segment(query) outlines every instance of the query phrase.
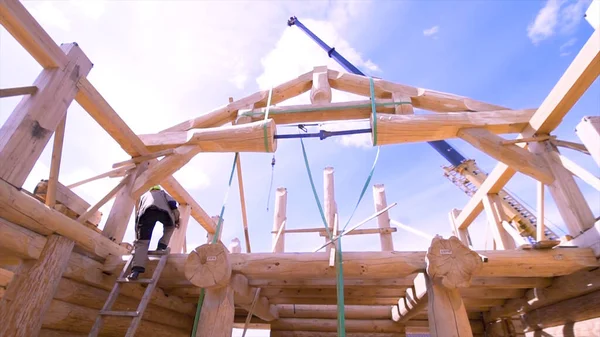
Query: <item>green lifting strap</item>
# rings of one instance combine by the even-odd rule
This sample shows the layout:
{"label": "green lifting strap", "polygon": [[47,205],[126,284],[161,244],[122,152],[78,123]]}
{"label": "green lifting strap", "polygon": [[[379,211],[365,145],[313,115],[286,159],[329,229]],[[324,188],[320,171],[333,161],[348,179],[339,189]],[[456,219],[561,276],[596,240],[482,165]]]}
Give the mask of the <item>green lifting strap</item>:
{"label": "green lifting strap", "polygon": [[[345,225],[342,230],[342,231],[346,229],[350,222],[364,196],[372,178],[378,159],[380,152],[380,146],[378,146],[376,155],[371,169],[368,177],[363,186],[361,193],[353,211],[352,212],[350,217]],[[374,86],[372,77],[369,77],[370,82],[371,104],[373,120],[373,145],[376,146],[377,136],[376,113]]]}
{"label": "green lifting strap", "polygon": [[[229,179],[228,186],[224,199],[219,218],[215,231],[215,233],[211,241],[211,244],[215,244],[218,240],[221,230],[224,212],[226,205],[233,177],[235,171],[239,153],[236,152],[234,158],[232,168]],[[196,313],[192,332],[190,337],[195,337],[197,332],[199,317],[200,319],[201,308],[202,308],[205,295],[205,289],[201,288],[199,299],[198,298]]]}
{"label": "green lifting strap", "polygon": [[[338,337],[346,337],[345,328],[344,289],[341,244],[341,238],[337,240],[337,247],[335,256],[336,264],[337,300],[338,304],[337,309],[338,318],[337,320],[338,328],[337,326]],[[332,240],[332,234],[328,227],[325,215],[316,191],[307,157],[306,150],[302,138],[300,138],[304,160],[313,193],[324,225],[329,239]]]}

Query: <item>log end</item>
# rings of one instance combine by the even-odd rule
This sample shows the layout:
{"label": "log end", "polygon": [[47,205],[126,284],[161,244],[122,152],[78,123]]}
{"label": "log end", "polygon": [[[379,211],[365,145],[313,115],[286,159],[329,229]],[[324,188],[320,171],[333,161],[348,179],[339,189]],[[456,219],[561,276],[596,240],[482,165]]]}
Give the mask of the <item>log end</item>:
{"label": "log end", "polygon": [[185,262],[184,271],[186,278],[193,284],[202,288],[218,288],[228,285],[231,277],[232,269],[228,257],[229,253],[227,249],[220,241],[214,244],[204,244],[194,249],[188,256]]}
{"label": "log end", "polygon": [[444,286],[451,289],[461,287],[466,287],[470,286],[471,279],[474,272],[482,267],[483,263],[479,255],[461,242],[457,237],[453,236],[448,239],[445,239],[438,235],[433,239],[430,247],[426,255],[427,273],[433,278],[440,278]]}

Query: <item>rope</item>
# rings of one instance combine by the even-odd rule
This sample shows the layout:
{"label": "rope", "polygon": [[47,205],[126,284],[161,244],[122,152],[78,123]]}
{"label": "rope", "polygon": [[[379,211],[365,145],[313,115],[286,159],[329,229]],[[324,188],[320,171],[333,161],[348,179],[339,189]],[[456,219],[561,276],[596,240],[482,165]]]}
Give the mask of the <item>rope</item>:
{"label": "rope", "polygon": [[[234,173],[235,171],[238,158],[238,153],[236,152],[235,154],[227,188],[222,207],[220,213],[218,222],[216,227],[215,232],[210,244],[215,244],[218,240],[222,225],[224,212],[231,187]],[[190,337],[195,337],[198,326],[198,323],[205,295],[205,289],[201,287],[200,295],[197,304],[197,308],[192,332]]]}
{"label": "rope", "polygon": [[[335,251],[336,269],[337,300],[338,303],[337,310],[338,317],[337,322],[338,337],[346,337],[345,329],[344,298],[343,265],[341,246],[341,237],[337,241],[337,246]],[[314,197],[318,207],[325,229],[330,240],[333,240],[332,234],[328,227],[324,212],[317,194],[312,175],[308,162],[306,151],[302,138],[300,138],[304,160]]]}

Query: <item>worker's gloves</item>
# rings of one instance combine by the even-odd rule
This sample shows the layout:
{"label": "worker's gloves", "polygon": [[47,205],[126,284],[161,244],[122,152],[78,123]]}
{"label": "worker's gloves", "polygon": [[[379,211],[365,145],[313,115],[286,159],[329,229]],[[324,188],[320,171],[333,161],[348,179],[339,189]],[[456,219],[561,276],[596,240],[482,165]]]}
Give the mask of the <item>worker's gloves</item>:
{"label": "worker's gloves", "polygon": [[172,210],[174,216],[175,222],[175,227],[178,228],[179,228],[180,222],[180,213],[179,209],[176,209]]}

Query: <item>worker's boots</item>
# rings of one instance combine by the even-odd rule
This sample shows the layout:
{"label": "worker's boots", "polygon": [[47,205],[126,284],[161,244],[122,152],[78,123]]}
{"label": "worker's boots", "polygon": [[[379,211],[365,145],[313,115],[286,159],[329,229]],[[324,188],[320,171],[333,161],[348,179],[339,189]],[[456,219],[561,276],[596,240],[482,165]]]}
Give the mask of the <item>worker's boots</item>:
{"label": "worker's boots", "polygon": [[131,272],[127,277],[128,280],[137,280],[139,276],[139,274],[144,272],[145,270],[146,269],[142,267],[138,267],[134,266],[133,268],[132,266]]}

